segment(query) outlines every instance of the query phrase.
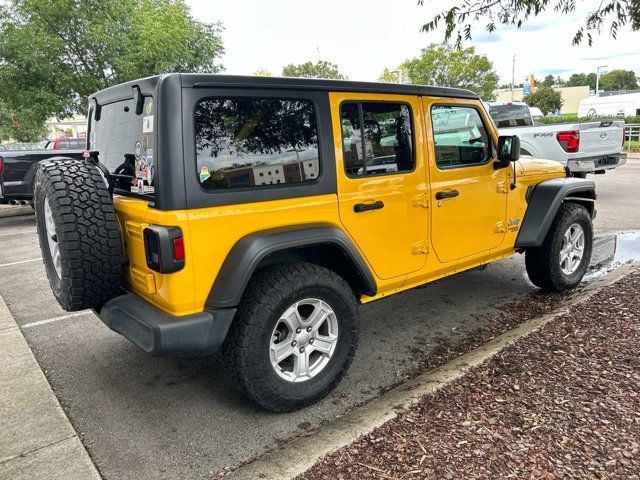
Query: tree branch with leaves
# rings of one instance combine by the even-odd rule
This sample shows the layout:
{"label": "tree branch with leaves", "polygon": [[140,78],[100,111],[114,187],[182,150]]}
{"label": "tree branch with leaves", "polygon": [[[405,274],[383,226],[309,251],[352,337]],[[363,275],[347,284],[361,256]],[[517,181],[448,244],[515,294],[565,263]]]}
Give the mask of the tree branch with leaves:
{"label": "tree branch with leaves", "polygon": [[[462,0],[450,3],[448,7],[438,13],[422,27],[422,31],[429,32],[436,31],[442,23],[445,28],[445,42],[455,37],[455,44],[459,47],[463,40],[471,40],[473,23],[486,20],[485,28],[489,32],[494,32],[499,24],[514,25],[519,28],[532,19],[546,11],[550,11],[564,15],[574,12],[577,5],[584,4],[589,0]],[[612,37],[616,38],[620,28],[628,27],[633,31],[640,30],[640,0],[602,0],[598,3],[588,2],[594,9],[590,10],[584,21],[574,34],[573,44],[578,45],[586,38],[589,46],[594,42],[594,34],[599,34],[606,29]],[[419,5],[424,4],[424,0],[418,0]]]}

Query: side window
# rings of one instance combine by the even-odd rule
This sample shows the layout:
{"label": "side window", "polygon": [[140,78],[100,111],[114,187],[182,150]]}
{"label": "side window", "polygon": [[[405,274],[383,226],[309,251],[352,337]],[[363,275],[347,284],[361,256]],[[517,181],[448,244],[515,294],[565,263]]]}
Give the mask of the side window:
{"label": "side window", "polygon": [[342,104],[340,113],[342,130],[343,153],[345,172],[350,176],[362,176],[386,174],[412,171],[415,165],[414,144],[412,132],[411,113],[409,106],[401,103],[369,103],[347,102]]}
{"label": "side window", "polygon": [[244,187],[266,187],[275,185],[315,181],[320,173],[319,151],[316,114],[313,101],[300,99],[254,98],[208,98],[199,102],[195,111],[195,137],[198,179],[203,187],[210,190]]}
{"label": "side window", "polygon": [[436,105],[431,108],[431,116],[435,147],[436,165],[441,168],[451,168],[482,164],[488,162],[491,157],[491,140],[478,112],[474,107]]}

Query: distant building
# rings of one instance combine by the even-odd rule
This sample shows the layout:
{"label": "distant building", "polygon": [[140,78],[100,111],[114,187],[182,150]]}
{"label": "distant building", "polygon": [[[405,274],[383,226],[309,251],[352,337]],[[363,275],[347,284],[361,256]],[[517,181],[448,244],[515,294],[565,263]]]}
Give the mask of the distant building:
{"label": "distant building", "polygon": [[290,183],[296,183],[307,180],[312,180],[317,178],[319,174],[319,167],[318,158],[309,160],[302,160],[298,162],[261,165],[250,167],[243,167],[224,171],[223,175],[226,182],[229,187],[242,187],[260,185],[268,185]]}
{"label": "distant building", "polygon": [[262,165],[253,167],[253,174],[255,181],[255,185],[264,185],[285,183],[285,178],[284,169],[282,164],[273,164],[271,165]]}
{"label": "distant building", "polygon": [[47,132],[47,138],[51,140],[60,137],[86,137],[87,131],[87,117],[80,115],[75,115],[73,117],[61,120],[54,118],[49,119],[46,123]]}
{"label": "distant building", "polygon": [[[563,105],[561,109],[561,114],[577,114],[581,100],[589,97],[590,93],[589,86],[579,86],[577,87],[559,87],[554,89],[560,92],[563,100]],[[511,101],[522,101],[523,97],[523,88],[515,88],[512,97],[510,89],[501,89],[494,92],[496,101],[506,102]]]}

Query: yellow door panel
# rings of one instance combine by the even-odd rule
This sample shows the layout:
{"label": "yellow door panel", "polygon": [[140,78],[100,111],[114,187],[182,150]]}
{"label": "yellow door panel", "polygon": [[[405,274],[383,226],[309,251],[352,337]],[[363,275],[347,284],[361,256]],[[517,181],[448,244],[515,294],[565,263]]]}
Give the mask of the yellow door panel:
{"label": "yellow door panel", "polygon": [[461,259],[497,248],[503,243],[506,230],[504,226],[507,201],[506,168],[498,169],[494,167],[497,138],[489,120],[479,102],[445,98],[423,98],[429,147],[432,154],[429,158],[429,173],[431,181],[431,199],[432,243],[434,251],[440,261],[445,263]]}
{"label": "yellow door panel", "polygon": [[[421,269],[426,259],[426,249],[419,247],[427,242],[427,213],[428,199],[423,198],[428,191],[426,179],[426,153],[424,147],[421,107],[418,97],[402,95],[390,95],[347,93],[331,93],[330,98],[337,168],[339,210],[340,220],[380,279],[389,279],[402,276]],[[372,118],[362,116],[365,127],[365,140],[359,138],[359,128],[354,128],[349,121],[341,118],[341,104],[352,105],[362,103],[364,111],[370,114],[381,104],[386,104],[392,110],[402,103],[404,116],[394,120],[384,112]],[[402,127],[411,115],[413,169],[407,160],[406,147],[408,137]],[[354,137],[347,138],[349,132],[357,132]],[[343,125],[346,130],[343,139]]]}

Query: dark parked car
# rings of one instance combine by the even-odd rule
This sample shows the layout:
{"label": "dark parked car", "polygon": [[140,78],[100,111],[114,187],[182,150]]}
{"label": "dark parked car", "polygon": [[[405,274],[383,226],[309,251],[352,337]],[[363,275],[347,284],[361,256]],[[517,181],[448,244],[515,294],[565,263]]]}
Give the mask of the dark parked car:
{"label": "dark parked car", "polygon": [[44,161],[62,157],[79,159],[83,158],[83,150],[65,150],[64,152],[48,150],[0,150],[0,204],[10,204],[14,205],[19,204],[26,205],[32,203],[33,191],[33,181],[39,164]]}

